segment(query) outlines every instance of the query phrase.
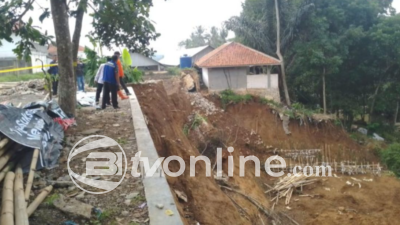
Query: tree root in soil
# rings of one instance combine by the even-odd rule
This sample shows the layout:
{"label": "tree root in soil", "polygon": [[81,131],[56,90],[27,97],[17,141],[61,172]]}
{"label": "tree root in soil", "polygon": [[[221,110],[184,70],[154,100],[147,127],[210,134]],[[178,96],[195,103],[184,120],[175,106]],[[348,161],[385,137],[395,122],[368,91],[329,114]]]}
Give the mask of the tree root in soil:
{"label": "tree root in soil", "polygon": [[[292,218],[290,217],[286,214],[281,212],[277,214],[264,208],[261,204],[249,196],[239,191],[233,189],[229,187],[224,186],[220,186],[221,189],[224,189],[241,195],[251,202],[254,205],[269,218],[271,219],[273,224],[282,224],[281,221],[280,217],[284,216],[294,224],[297,225],[299,225],[299,223]],[[235,201],[234,204],[237,204]]]}

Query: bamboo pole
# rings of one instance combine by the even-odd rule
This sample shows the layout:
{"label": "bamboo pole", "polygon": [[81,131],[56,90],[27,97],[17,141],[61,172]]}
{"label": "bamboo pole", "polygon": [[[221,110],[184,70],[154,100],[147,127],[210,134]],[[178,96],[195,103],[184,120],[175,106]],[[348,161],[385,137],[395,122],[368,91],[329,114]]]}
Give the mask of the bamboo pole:
{"label": "bamboo pole", "polygon": [[29,225],[28,217],[26,209],[26,204],[24,196],[23,181],[23,174],[21,165],[20,164],[17,166],[14,187],[14,192],[15,208],[14,213],[15,211],[15,225]]}
{"label": "bamboo pole", "polygon": [[52,184],[44,189],[43,190],[28,207],[27,209],[27,213],[28,217],[32,215],[33,213],[37,208],[43,201],[52,190],[53,188]]}
{"label": "bamboo pole", "polygon": [[9,144],[7,145],[2,148],[0,148],[0,156],[2,156],[8,149],[10,145]]}
{"label": "bamboo pole", "polygon": [[0,173],[0,182],[3,180],[7,173],[9,171],[13,168],[14,164],[15,163],[9,162],[6,166]]}
{"label": "bamboo pole", "polygon": [[29,199],[30,194],[34,177],[34,174],[36,170],[36,167],[39,153],[39,149],[35,149],[33,153],[32,159],[30,167],[30,171],[29,173],[27,182],[25,192],[25,200],[28,201]]}
{"label": "bamboo pole", "polygon": [[0,169],[1,169],[7,164],[13,153],[13,151],[8,151],[6,154],[0,157]]}
{"label": "bamboo pole", "polygon": [[2,149],[9,141],[9,139],[8,138],[4,138],[4,139],[0,141],[0,149]]}
{"label": "bamboo pole", "polygon": [[1,220],[0,224],[9,225],[14,225],[14,200],[13,189],[15,176],[14,172],[9,172],[7,173],[3,187],[2,198]]}

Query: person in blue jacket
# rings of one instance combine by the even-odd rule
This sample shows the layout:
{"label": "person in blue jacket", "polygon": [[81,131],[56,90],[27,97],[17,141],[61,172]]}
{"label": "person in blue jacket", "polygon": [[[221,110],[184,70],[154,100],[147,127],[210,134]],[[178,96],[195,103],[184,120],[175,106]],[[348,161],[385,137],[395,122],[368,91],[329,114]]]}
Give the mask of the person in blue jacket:
{"label": "person in blue jacket", "polygon": [[77,81],[78,91],[80,91],[85,92],[84,86],[85,88],[84,75],[84,70],[85,64],[82,63],[80,59],[79,59],[77,63],[76,69],[76,73]]}
{"label": "person in blue jacket", "polygon": [[[58,79],[57,75],[59,74],[58,70],[58,66],[51,66],[48,71],[49,74],[51,74],[53,79],[52,84],[52,89],[53,95],[57,95],[58,85]],[[51,60],[50,64],[57,64],[57,56],[54,56],[52,62]]]}
{"label": "person in blue jacket", "polygon": [[106,109],[106,105],[109,101],[110,95],[111,92],[111,102],[113,106],[114,109],[118,109],[117,92],[119,91],[120,87],[120,82],[117,63],[118,57],[114,55],[104,66],[103,77],[103,94],[102,105],[102,109]]}

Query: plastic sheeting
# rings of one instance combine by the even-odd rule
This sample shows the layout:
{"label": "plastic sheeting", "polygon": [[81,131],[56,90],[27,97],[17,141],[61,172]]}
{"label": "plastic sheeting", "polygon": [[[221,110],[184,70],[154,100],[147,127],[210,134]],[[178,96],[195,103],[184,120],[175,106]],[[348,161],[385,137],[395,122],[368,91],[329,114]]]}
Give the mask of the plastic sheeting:
{"label": "plastic sheeting", "polygon": [[82,106],[95,106],[95,99],[96,93],[94,92],[78,92],[77,95],[77,102]]}
{"label": "plastic sheeting", "polygon": [[[44,102],[36,103],[38,102],[24,106],[27,108],[17,108],[10,106],[0,105],[0,132],[15,142],[27,147],[36,149],[40,149],[40,156],[38,162],[38,169],[43,167],[49,169],[53,168],[58,164],[58,160],[62,147],[61,143],[62,143],[64,135],[63,129],[60,124],[56,123],[50,115],[57,117],[63,117],[67,118],[64,113],[55,102]],[[41,109],[42,105],[45,109],[43,112]]]}

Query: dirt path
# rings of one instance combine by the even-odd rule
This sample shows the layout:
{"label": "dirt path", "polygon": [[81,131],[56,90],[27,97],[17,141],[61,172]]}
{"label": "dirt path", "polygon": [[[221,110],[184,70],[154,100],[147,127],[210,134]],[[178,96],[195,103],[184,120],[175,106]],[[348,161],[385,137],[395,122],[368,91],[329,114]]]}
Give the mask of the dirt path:
{"label": "dirt path", "polygon": [[[66,133],[66,145],[61,156],[59,167],[49,171],[41,171],[37,173],[37,178],[34,184],[34,188],[35,195],[42,188],[46,180],[70,180],[67,168],[67,157],[72,146],[78,141],[84,137],[95,134],[107,136],[117,141],[125,151],[128,161],[128,171],[122,183],[114,190],[108,193],[99,195],[88,194],[73,186],[61,188],[56,188],[35,213],[30,217],[30,224],[37,225],[53,225],[64,224],[68,221],[72,221],[78,224],[96,225],[101,224],[137,225],[142,224],[148,224],[149,221],[143,185],[140,178],[134,178],[130,173],[132,165],[130,159],[137,152],[136,140],[131,115],[131,108],[128,100],[119,102],[121,109],[117,111],[110,109],[103,111],[97,111],[93,108],[83,108],[79,110],[76,118],[78,126],[70,128]],[[53,202],[58,199],[60,195],[69,196],[77,200],[91,205],[101,212],[98,217],[94,216],[90,219],[83,219],[74,215],[62,212],[53,206]],[[85,163],[85,158],[77,158],[79,159],[71,162],[71,168],[81,168]]]}

